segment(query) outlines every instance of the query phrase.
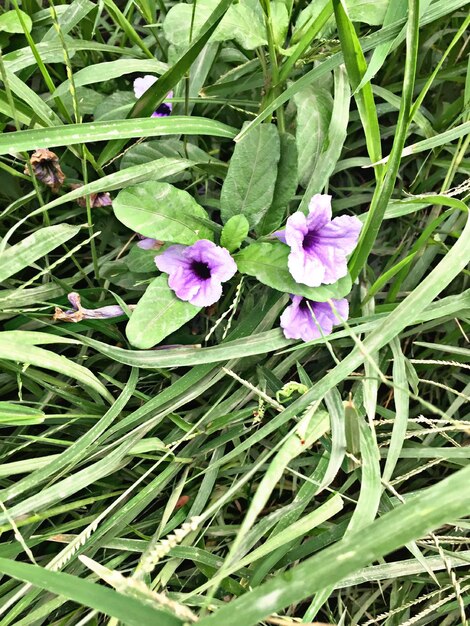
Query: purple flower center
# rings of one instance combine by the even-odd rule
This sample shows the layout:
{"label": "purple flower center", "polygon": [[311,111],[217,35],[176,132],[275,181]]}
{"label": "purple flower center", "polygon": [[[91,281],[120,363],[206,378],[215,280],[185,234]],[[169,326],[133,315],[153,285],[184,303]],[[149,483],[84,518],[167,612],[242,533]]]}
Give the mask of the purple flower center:
{"label": "purple flower center", "polygon": [[208,264],[204,262],[200,261],[193,261],[191,265],[191,269],[198,278],[202,280],[208,280],[211,276],[211,270]]}
{"label": "purple flower center", "polygon": [[171,113],[171,107],[167,104],[165,103],[161,103],[163,104],[160,104],[156,111],[156,113],[162,116],[169,116]]}
{"label": "purple flower center", "polygon": [[304,311],[309,311],[310,313],[311,308],[309,305],[309,301],[305,298],[303,298],[300,303],[299,306],[299,310]]}
{"label": "purple flower center", "polygon": [[308,252],[312,250],[316,245],[317,243],[317,238],[316,233],[313,229],[312,231],[308,231],[303,240],[302,245],[303,249]]}

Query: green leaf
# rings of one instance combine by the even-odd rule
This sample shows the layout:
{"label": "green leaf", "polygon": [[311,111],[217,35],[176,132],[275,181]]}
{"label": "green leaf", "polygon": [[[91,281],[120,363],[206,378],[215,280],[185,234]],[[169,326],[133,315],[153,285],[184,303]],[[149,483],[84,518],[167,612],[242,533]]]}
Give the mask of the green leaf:
{"label": "green leaf", "polygon": [[[167,70],[167,65],[157,60],[123,59],[113,61],[100,63],[88,66],[74,73],[74,84],[75,88],[87,85],[111,80],[131,73],[156,74],[160,74]],[[62,84],[58,86],[55,92],[51,95],[49,99],[61,96],[70,90],[70,81],[66,80]],[[133,94],[131,94],[134,101],[135,101]]]}
{"label": "green leaf", "polygon": [[224,223],[233,215],[242,214],[246,216],[251,227],[255,226],[264,216],[272,203],[277,173],[277,166],[280,156],[280,142],[277,128],[270,124],[263,124],[236,145],[230,163],[227,175],[221,191],[221,216]]}
{"label": "green leaf", "polygon": [[185,48],[191,44],[191,29],[192,31],[192,39],[194,40],[207,19],[218,4],[218,0],[198,0],[197,4],[195,5],[184,2],[179,2],[172,6],[165,17],[163,24],[163,32],[167,40],[176,47]]}
{"label": "green leaf", "polygon": [[104,386],[89,369],[72,361],[64,356],[56,354],[49,350],[26,344],[22,340],[23,331],[0,332],[0,358],[11,361],[30,364],[40,368],[49,369],[63,375],[68,376],[78,381],[83,385],[95,391],[112,403],[113,398]]}
{"label": "green leaf", "polygon": [[130,626],[151,626],[155,624],[162,626],[181,626],[182,621],[174,615],[149,605],[142,601],[117,592],[102,585],[66,573],[50,571],[39,566],[16,562],[5,558],[0,558],[0,571],[8,576],[31,584],[50,593],[54,593],[77,603],[113,617]]}
{"label": "green leaf", "polygon": [[347,133],[347,128],[349,120],[350,90],[346,72],[344,66],[334,69],[335,88],[334,102],[326,139],[325,139],[322,150],[317,160],[309,182],[307,186],[299,208],[303,211],[307,211],[308,204],[313,195],[322,191],[328,183],[330,177],[336,166],[341,154]]}
{"label": "green leaf", "polygon": [[158,81],[149,88],[140,98],[130,113],[130,117],[150,116],[153,112],[164,100],[171,89],[179,82],[198,56],[224,16],[231,4],[233,0],[222,0],[216,4],[214,9],[204,20],[203,25],[200,31],[193,39],[190,46],[184,54],[174,63],[170,69],[161,76]]}
{"label": "green leaf", "polygon": [[326,141],[333,105],[333,100],[330,93],[325,88],[309,86],[294,97],[297,108],[297,122],[296,137],[298,157],[299,181],[306,188],[322,152]]}
{"label": "green leaf", "polygon": [[345,0],[345,4],[352,22],[362,22],[371,25],[380,25],[383,23],[389,4],[393,4],[398,0]]}
{"label": "green leaf", "polygon": [[[283,104],[308,85],[312,84],[331,71],[345,62],[342,53],[336,53],[326,59],[304,74],[264,108],[261,113],[241,130],[235,139],[239,141],[250,133]],[[400,32],[406,20],[402,19],[366,37],[361,38],[361,46],[364,53],[374,49],[379,45],[395,38]],[[424,26],[468,4],[468,0],[450,0],[444,4],[433,3],[420,21],[420,25]]]}
{"label": "green leaf", "polygon": [[39,229],[18,243],[4,250],[0,250],[0,282],[5,280],[23,269],[30,266],[36,261],[73,237],[80,231],[81,226],[73,226],[66,224],[52,226]]}
{"label": "green leaf", "polygon": [[[15,33],[24,33],[22,25],[19,17],[16,10],[12,10],[4,13],[0,16],[0,32]],[[32,26],[32,21],[29,15],[22,11],[18,10],[25,25],[27,32],[31,32]]]}
{"label": "green leaf", "polygon": [[[230,7],[212,36],[210,41],[225,41],[234,39],[245,49],[254,49],[267,43],[266,39],[261,35],[265,31],[259,4],[256,0],[243,0]],[[193,14],[194,5],[185,3],[177,3],[169,11],[163,24],[164,35],[174,46],[183,47],[190,45],[191,23],[192,25],[193,40],[217,5],[217,0],[198,0],[194,13],[194,21]]]}
{"label": "green leaf", "polygon": [[[219,168],[221,171],[221,177],[224,177],[227,169],[227,165],[207,153],[196,145],[187,141],[185,142],[175,138],[164,139],[151,141],[138,144],[130,148],[123,157],[120,164],[121,170],[128,167],[137,165],[144,166],[150,161],[164,158],[171,158],[185,160],[190,159],[190,161],[199,165],[207,163],[213,168]],[[190,173],[183,172],[165,179],[165,182],[174,182],[190,178]]]}
{"label": "green leaf", "polygon": [[203,224],[209,219],[206,212],[189,193],[178,189],[167,183],[162,183],[154,181],[147,182],[121,190],[113,202],[114,212],[117,218],[130,229],[147,237],[183,244],[190,245],[201,239],[213,239],[212,231]]}
{"label": "green leaf", "polygon": [[0,401],[0,426],[20,426],[38,424],[43,423],[45,419],[45,415],[43,411],[29,407],[4,401]]}
{"label": "green leaf", "polygon": [[249,232],[249,225],[248,221],[244,215],[235,215],[230,218],[222,229],[220,242],[222,247],[223,246],[231,252],[239,248]]}
{"label": "green leaf", "polygon": [[[367,66],[360,42],[350,17],[344,6],[344,0],[333,0],[335,14],[339,37],[349,79],[354,95],[365,134],[367,150],[372,163],[376,163],[382,157],[380,132],[376,108],[371,83],[367,82],[359,89],[362,79],[366,72]],[[376,177],[379,181],[383,169],[380,165],[376,170]]]}
{"label": "green leaf", "polygon": [[274,39],[274,43],[278,46],[282,46],[286,37],[289,24],[289,14],[285,3],[281,0],[276,0],[271,3],[271,17]]}
{"label": "green leaf", "polygon": [[283,221],[289,203],[292,199],[296,191],[298,183],[298,157],[297,146],[295,138],[287,132],[280,134],[280,159],[278,165],[277,177],[274,190],[273,199],[271,206],[256,228],[258,234],[263,235],[269,234],[278,228]]}
{"label": "green leaf", "polygon": [[194,317],[202,309],[176,297],[174,293],[168,286],[168,278],[166,274],[157,278],[150,284],[145,293],[139,301],[126,327],[126,334],[131,344],[142,349],[150,349]]}
{"label": "green leaf", "polygon": [[150,273],[155,272],[156,268],[154,260],[158,250],[152,249],[148,250],[140,248],[139,246],[135,244],[131,248],[130,252],[124,260],[129,270],[136,273]]}
{"label": "green leaf", "polygon": [[67,146],[76,144],[114,139],[186,134],[191,135],[209,135],[223,137],[230,139],[234,137],[236,130],[220,122],[206,118],[177,116],[171,116],[164,118],[134,119],[74,124],[53,128],[20,131],[3,134],[0,138],[0,154],[29,150],[34,150],[41,146],[46,147]]}
{"label": "green leaf", "polygon": [[296,283],[289,272],[287,262],[290,248],[280,242],[271,243],[254,243],[245,248],[235,256],[239,271],[255,277],[261,282],[277,290],[302,296],[314,301],[323,302],[332,298],[339,299],[348,294],[352,286],[350,276],[345,276],[332,285],[322,285],[318,287],[310,287]]}
{"label": "green leaf", "polygon": [[[366,72],[357,88],[360,89],[375,76],[382,66],[395,43],[393,40],[391,40],[378,46],[372,53]],[[383,25],[387,26],[406,16],[408,0],[395,0],[388,3],[388,6],[383,21]]]}
{"label": "green leaf", "polygon": [[214,36],[214,41],[223,41],[233,39],[237,41],[242,47],[248,50],[252,50],[267,43],[265,36],[264,38],[265,29],[263,21],[262,14],[258,0],[241,0],[231,7],[222,21]]}

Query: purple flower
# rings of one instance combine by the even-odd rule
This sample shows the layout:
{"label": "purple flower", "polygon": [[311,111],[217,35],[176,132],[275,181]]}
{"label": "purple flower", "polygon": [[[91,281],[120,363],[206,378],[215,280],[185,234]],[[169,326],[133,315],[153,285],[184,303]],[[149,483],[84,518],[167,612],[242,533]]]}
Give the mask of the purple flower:
{"label": "purple flower", "polygon": [[362,224],[358,218],[345,215],[331,219],[331,195],[315,194],[309,204],[309,213],[307,217],[300,211],[290,216],[287,221],[285,230],[276,232],[275,236],[292,248],[288,258],[289,270],[295,281],[312,287],[316,287],[322,284],[332,284],[347,274],[347,255],[353,251],[357,243]]}
{"label": "purple flower", "polygon": [[237,272],[237,267],[233,259],[225,248],[216,245],[210,241],[203,239],[190,246],[176,245],[171,246],[161,254],[155,257],[155,262],[159,270],[169,274],[168,284],[179,298],[199,307],[210,306],[219,300],[222,294],[222,283],[230,279]]}
{"label": "purple flower", "polygon": [[152,250],[150,249],[159,250],[165,243],[157,239],[145,237],[145,236],[138,233],[137,232],[137,236],[139,240],[137,244],[138,247],[145,250]]}
{"label": "purple flower", "polygon": [[[142,77],[135,79],[133,84],[133,88],[135,96],[138,100],[157,80],[156,76],[146,75]],[[170,115],[172,110],[172,102],[163,102],[152,115],[151,117],[165,117]],[[173,98],[173,91],[171,91],[166,95],[169,99]]]}
{"label": "purple flower", "polygon": [[332,332],[333,325],[341,323],[342,320],[347,320],[349,311],[348,303],[346,299],[337,300],[333,299],[327,302],[314,302],[300,296],[294,296],[291,296],[292,303],[285,310],[281,316],[280,323],[286,338],[291,339],[301,339],[304,341],[311,341],[322,337],[328,335]]}

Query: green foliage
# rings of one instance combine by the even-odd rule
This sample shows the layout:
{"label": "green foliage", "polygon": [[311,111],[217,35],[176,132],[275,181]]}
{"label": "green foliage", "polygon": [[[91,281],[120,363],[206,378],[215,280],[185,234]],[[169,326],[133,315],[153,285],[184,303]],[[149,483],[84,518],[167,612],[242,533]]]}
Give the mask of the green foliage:
{"label": "green foliage", "polygon": [[259,223],[268,211],[273,199],[276,181],[277,167],[280,157],[280,143],[278,131],[274,125],[263,124],[236,145],[222,189],[220,198],[221,208],[221,215],[223,222],[227,222],[231,217],[240,213],[246,217],[251,227]]}
{"label": "green foliage", "polygon": [[220,242],[222,246],[226,248],[231,252],[238,249],[248,234],[249,228],[249,223],[247,219],[244,215],[235,215],[228,219],[222,230]]}
{"label": "green foliage", "polygon": [[150,284],[145,293],[139,301],[126,327],[126,334],[131,344],[137,348],[148,349],[158,344],[169,335],[191,319],[199,312],[200,308],[178,299],[168,285],[167,275],[161,275]]}
{"label": "green foliage", "polygon": [[24,33],[23,24],[25,25],[27,32],[31,32],[32,26],[32,21],[30,16],[23,11],[10,10],[0,15],[0,32],[13,33]]}
{"label": "green foliage", "polygon": [[289,202],[293,199],[298,185],[298,153],[295,138],[291,135],[283,132],[280,136],[280,159],[278,165],[277,177],[274,188],[272,203],[262,219],[256,227],[257,232],[262,235],[268,234],[276,230],[281,224],[286,214]]}
{"label": "green foliage", "polygon": [[115,216],[130,229],[145,236],[171,242],[190,245],[201,239],[212,239],[212,231],[205,226],[208,216],[204,209],[197,203],[191,195],[167,183],[149,181],[136,186],[130,187],[118,193],[113,204]]}
{"label": "green foliage", "polygon": [[[468,0],[333,0],[219,0],[175,1],[5,0],[0,9],[0,383],[0,521],[0,625],[75,624],[168,624],[235,625],[297,623],[464,626],[468,617],[469,509],[468,400],[470,395],[468,329],[470,319],[468,181],[470,67],[467,60]],[[288,269],[289,247],[272,236],[295,211],[305,212],[314,193],[331,194],[333,215],[356,215],[364,225],[346,277],[334,284],[311,288],[294,283]],[[154,260],[172,244],[190,245],[204,237],[229,250],[240,269],[215,305],[201,308],[177,299]],[[286,338],[279,324],[292,292],[319,301],[347,297],[349,319],[307,345]],[[38,148],[53,150],[66,178],[54,191],[32,174],[26,162]],[[147,74],[159,79],[137,100],[132,81]],[[172,115],[150,117],[172,90]],[[136,232],[158,240],[141,249]]]}
{"label": "green foliage", "polygon": [[271,243],[253,243],[236,254],[235,258],[240,272],[256,277],[262,283],[280,291],[300,295],[315,301],[322,302],[332,298],[342,298],[351,290],[351,281],[349,275],[342,278],[336,283],[329,285],[322,285],[318,287],[310,287],[296,283],[290,274],[287,262],[290,249],[285,245],[279,242]]}

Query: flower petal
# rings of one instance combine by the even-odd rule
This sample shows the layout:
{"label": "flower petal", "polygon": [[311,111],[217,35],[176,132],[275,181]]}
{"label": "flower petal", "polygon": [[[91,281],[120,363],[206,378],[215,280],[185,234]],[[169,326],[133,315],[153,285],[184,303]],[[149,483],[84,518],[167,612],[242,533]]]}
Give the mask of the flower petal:
{"label": "flower petal", "polygon": [[201,282],[197,275],[189,269],[181,266],[175,271],[170,273],[168,281],[169,286],[181,300],[190,301],[198,294]]}
{"label": "flower petal", "polygon": [[325,194],[315,194],[311,199],[309,203],[309,214],[307,218],[307,223],[309,230],[317,230],[329,223],[332,217],[331,198],[332,196]]}
{"label": "flower petal", "polygon": [[154,260],[156,265],[159,270],[170,274],[177,271],[181,267],[187,266],[189,263],[185,254],[186,246],[178,244],[175,244],[166,249],[164,252],[156,256]]}
{"label": "flower petal", "polygon": [[216,280],[211,279],[204,281],[200,285],[197,294],[188,301],[194,305],[203,307],[212,305],[219,300],[222,294],[222,283]]}
{"label": "flower petal", "polygon": [[348,318],[349,306],[346,299],[337,300],[333,299],[329,302],[317,302],[309,301],[299,296],[291,296],[292,304],[288,306],[281,316],[280,323],[286,338],[301,339],[304,341],[311,341],[330,334],[334,324],[339,323]]}
{"label": "flower petal", "polygon": [[343,215],[335,218],[328,224],[322,227],[318,233],[317,238],[319,245],[326,245],[341,249],[346,254],[350,254],[356,246],[362,226],[362,222],[356,217]]}
{"label": "flower petal", "polygon": [[288,257],[288,267],[289,271],[296,282],[312,287],[317,287],[326,281],[324,281],[325,267],[321,260],[314,254],[306,254],[304,250],[292,250]]}
{"label": "flower petal", "polygon": [[277,238],[280,241],[285,244],[287,243],[286,240],[286,231],[285,229],[283,230],[277,231],[273,233],[273,236]]}
{"label": "flower petal", "polygon": [[293,296],[291,305],[287,307],[281,316],[280,320],[280,324],[283,330],[285,337],[289,339],[301,339],[304,341],[310,341],[322,337],[316,325],[311,312],[308,307],[300,307],[304,299],[299,296]]}
{"label": "flower petal", "polygon": [[145,250],[156,249],[158,250],[160,246],[161,247],[157,239],[149,238],[145,238],[145,237],[138,241],[137,246],[140,248]]}
{"label": "flower petal", "polygon": [[288,218],[286,223],[285,236],[286,243],[294,250],[303,250],[303,241],[307,232],[308,234],[307,220],[306,216],[300,212],[296,212]]}
{"label": "flower petal", "polygon": [[207,263],[211,271],[211,277],[223,282],[228,280],[233,277],[237,270],[236,264],[229,252],[224,248],[219,246],[208,240],[200,240],[188,248],[188,256],[195,261]]}
{"label": "flower petal", "polygon": [[157,77],[150,75],[145,75],[145,76],[135,79],[133,85],[134,94],[137,99],[141,97],[157,80]]}
{"label": "flower petal", "polygon": [[[321,284],[333,284],[341,278],[347,275],[347,260],[345,255],[342,250],[334,248],[333,246],[323,246],[317,245],[314,251],[309,253],[310,258],[315,258],[322,268],[322,275]],[[314,285],[308,285],[311,286],[318,286],[318,284]]]}

